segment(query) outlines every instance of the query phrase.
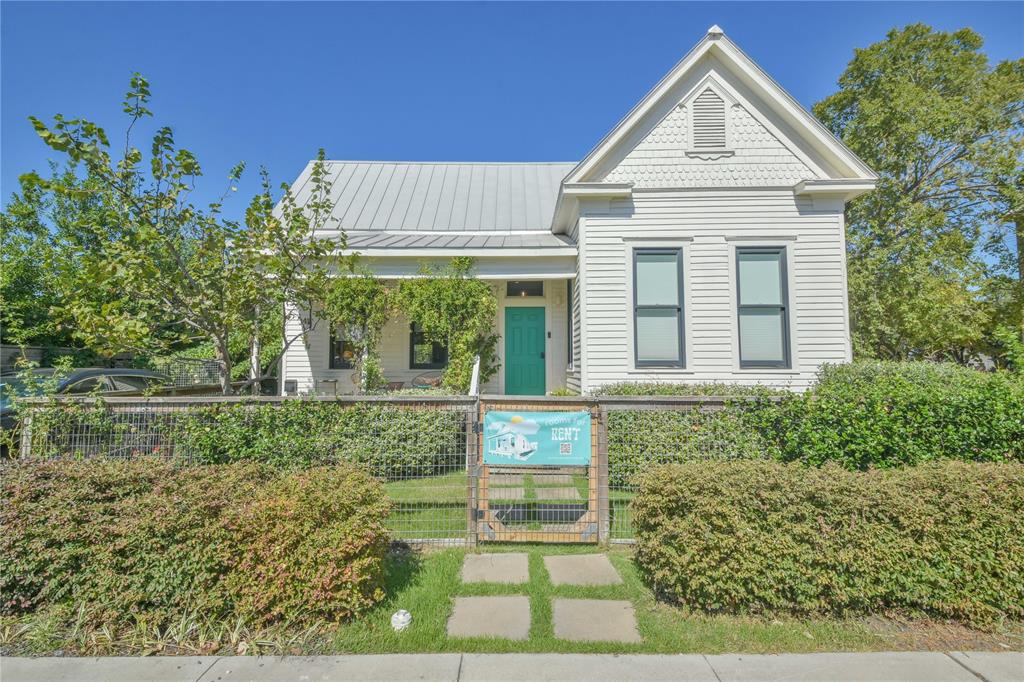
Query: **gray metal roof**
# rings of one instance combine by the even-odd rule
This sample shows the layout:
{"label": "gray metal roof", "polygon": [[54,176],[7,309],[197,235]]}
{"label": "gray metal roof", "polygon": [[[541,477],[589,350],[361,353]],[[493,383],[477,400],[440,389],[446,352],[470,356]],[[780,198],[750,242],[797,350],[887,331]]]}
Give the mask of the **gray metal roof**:
{"label": "gray metal roof", "polygon": [[[347,247],[352,250],[361,251],[376,249],[400,250],[405,249],[506,249],[515,248],[532,249],[575,248],[574,243],[563,235],[555,235],[545,231],[532,234],[501,234],[476,234],[434,233],[399,231],[346,231]],[[326,233],[321,236],[330,237],[332,233]]]}
{"label": "gray metal roof", "polygon": [[[561,180],[576,163],[446,163],[347,161],[327,161],[327,169],[332,182],[333,228],[347,231],[434,231],[457,232],[497,231],[549,231],[556,199]],[[311,162],[292,186],[292,190],[300,206],[309,199]]]}

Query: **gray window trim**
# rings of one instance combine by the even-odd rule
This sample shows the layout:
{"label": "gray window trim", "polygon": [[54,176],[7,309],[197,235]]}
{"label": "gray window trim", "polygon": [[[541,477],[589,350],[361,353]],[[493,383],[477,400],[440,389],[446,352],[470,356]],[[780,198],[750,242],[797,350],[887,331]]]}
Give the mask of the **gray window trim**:
{"label": "gray window trim", "polygon": [[[791,364],[788,293],[787,259],[786,246],[777,247],[737,247],[735,260],[737,307],[736,311],[737,321],[737,341],[739,352],[739,365],[741,369],[763,368],[784,369],[791,369]],[[767,361],[763,360],[749,361],[743,360],[741,325],[741,314],[743,310],[774,310],[782,313],[782,342],[784,359],[780,361]],[[740,269],[740,255],[752,253],[770,253],[779,255],[779,264],[780,289],[782,300],[782,305],[766,304],[742,304]]]}
{"label": "gray window trim", "polygon": [[[635,367],[685,368],[685,364],[684,301],[682,248],[639,248],[633,250],[633,331],[634,363]],[[640,309],[647,310],[675,310],[677,317],[679,359],[675,361],[661,360],[640,360],[639,356],[638,335],[638,313]],[[637,269],[638,257],[643,255],[674,255],[676,259],[678,293],[676,305],[638,305]]]}

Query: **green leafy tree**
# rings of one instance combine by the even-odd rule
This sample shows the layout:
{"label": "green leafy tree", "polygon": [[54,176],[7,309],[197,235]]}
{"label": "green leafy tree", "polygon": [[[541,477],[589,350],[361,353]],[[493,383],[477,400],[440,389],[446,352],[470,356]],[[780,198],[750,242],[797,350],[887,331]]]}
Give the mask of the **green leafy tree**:
{"label": "green leafy tree", "polygon": [[341,325],[345,328],[348,340],[353,344],[356,358],[355,369],[360,380],[362,390],[367,391],[379,388],[383,381],[377,352],[381,331],[389,317],[392,304],[392,296],[388,288],[367,269],[359,267],[353,259],[342,263],[348,271],[330,281],[325,290],[322,312],[324,317],[333,325]]}
{"label": "green leafy tree", "polygon": [[[919,24],[890,31],[885,40],[857,51],[839,80],[840,90],[815,106],[815,115],[881,175],[877,190],[852,202],[847,209],[850,302],[854,345],[857,354],[896,359],[916,357],[947,357],[965,362],[985,347],[997,323],[1021,325],[1019,248],[1021,236],[1022,113],[1024,109],[1024,59],[990,66],[979,35],[968,29],[947,33]],[[996,298],[991,281],[1000,276],[1009,284]]]}
{"label": "green leafy tree", "polygon": [[[27,175],[28,184],[67,197],[91,197],[99,206],[77,225],[87,238],[75,271],[62,272],[62,300],[75,325],[77,337],[93,348],[115,352],[131,350],[147,353],[166,353],[199,341],[208,341],[220,366],[221,391],[231,393],[232,358],[228,344],[234,332],[248,337],[254,359],[259,357],[268,311],[281,309],[285,301],[311,302],[326,282],[322,259],[332,248],[344,248],[345,240],[328,241],[315,236],[330,221],[329,182],[321,151],[310,178],[311,198],[301,207],[287,189],[276,207],[266,172],[262,172],[262,190],[250,203],[243,223],[222,216],[222,199],[201,208],[190,197],[203,171],[193,153],[177,146],[171,128],[161,126],[152,138],[148,159],[132,143],[132,130],[142,119],[151,117],[149,83],[136,73],[122,107],[128,118],[122,153],[113,153],[106,132],[92,121],[55,116],[49,125],[33,117],[31,121],[43,141],[84,171],[88,187]],[[242,163],[230,171],[227,197],[245,168]],[[296,340],[285,338],[280,353]]]}
{"label": "green leafy tree", "polygon": [[87,242],[87,236],[79,227],[84,217],[98,211],[97,201],[85,191],[89,188],[88,181],[77,176],[73,168],[59,170],[55,166],[50,169],[56,180],[69,187],[77,187],[80,192],[72,195],[56,195],[28,181],[21,182],[20,192],[13,194],[0,216],[0,337],[4,343],[46,346],[75,346],[70,326],[64,323],[61,301],[61,277],[66,271],[75,271],[77,257]]}
{"label": "green leafy tree", "polygon": [[480,356],[480,383],[484,382],[496,373],[498,366],[496,351],[498,336],[494,333],[497,301],[489,284],[473,276],[474,262],[472,258],[457,257],[444,267],[424,267],[421,272],[422,277],[403,280],[399,286],[397,296],[398,304],[408,317],[418,323],[429,341],[446,344],[448,351],[448,365],[444,371],[443,382],[445,387],[462,392],[466,391],[470,385],[475,357]]}

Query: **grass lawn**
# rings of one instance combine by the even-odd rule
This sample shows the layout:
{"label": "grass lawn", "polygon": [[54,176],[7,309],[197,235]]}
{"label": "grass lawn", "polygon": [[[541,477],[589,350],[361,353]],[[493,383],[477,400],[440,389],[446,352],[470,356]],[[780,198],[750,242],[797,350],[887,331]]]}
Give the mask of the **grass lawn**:
{"label": "grass lawn", "polygon": [[[256,631],[241,623],[203,618],[200,613],[160,630],[144,624],[109,626],[85,622],[73,608],[58,609],[17,617],[0,617],[0,652],[4,655],[71,655],[230,654],[304,655],[358,653],[461,652],[754,653],[883,650],[1024,650],[1024,624],[1013,624],[996,633],[979,632],[954,624],[875,617],[856,619],[815,618],[811,619],[708,616],[658,602],[637,574],[627,547],[612,548],[607,554],[625,582],[621,585],[593,587],[552,586],[542,562],[543,555],[596,552],[596,547],[546,545],[486,546],[481,551],[517,551],[529,554],[530,582],[524,585],[461,584],[459,572],[468,549],[395,550],[389,558],[385,600],[358,620],[338,625],[319,623],[300,628],[284,624]],[[559,640],[553,637],[552,602],[553,597],[625,599],[634,603],[642,644],[578,643]],[[532,621],[528,641],[511,641],[491,638],[449,639],[445,631],[454,596],[528,595]],[[409,629],[397,634],[390,626],[391,613],[399,609],[408,609],[414,617]]]}
{"label": "grass lawn", "polygon": [[[527,545],[486,547],[486,551],[527,551],[529,558],[531,581],[525,585],[462,584],[459,578],[463,558],[468,550],[459,548],[397,554],[388,576],[388,598],[364,619],[340,627],[323,646],[322,653],[458,652],[613,652],[673,653],[850,651],[901,648],[897,641],[866,620],[818,619],[762,619],[751,617],[698,615],[658,602],[639,577],[626,547],[609,550],[610,559],[625,581],[623,585],[595,587],[552,586],[543,564],[542,555],[595,552],[593,547]],[[636,608],[639,630],[645,641],[640,644],[576,643],[554,639],[551,608],[553,597],[616,599],[629,599]],[[530,597],[531,619],[530,638],[525,642],[488,638],[451,640],[445,631],[454,596],[523,595]],[[406,631],[395,633],[389,624],[392,612],[404,608],[412,613],[413,623]],[[1021,648],[1022,640],[1017,635],[1015,648]]]}

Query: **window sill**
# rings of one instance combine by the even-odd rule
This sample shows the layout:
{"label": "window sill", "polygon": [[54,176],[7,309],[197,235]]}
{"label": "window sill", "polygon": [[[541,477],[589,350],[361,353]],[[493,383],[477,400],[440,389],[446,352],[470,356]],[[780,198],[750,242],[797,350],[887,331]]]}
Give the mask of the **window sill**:
{"label": "window sill", "polygon": [[634,367],[627,370],[627,374],[649,374],[684,375],[692,375],[696,374],[696,370],[674,367],[659,367],[653,366],[651,367]]}

